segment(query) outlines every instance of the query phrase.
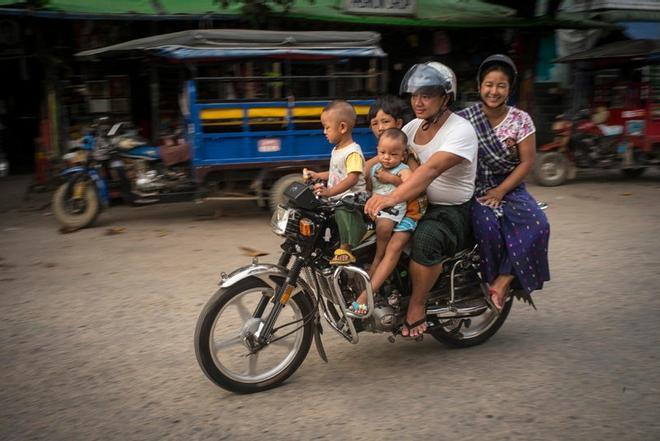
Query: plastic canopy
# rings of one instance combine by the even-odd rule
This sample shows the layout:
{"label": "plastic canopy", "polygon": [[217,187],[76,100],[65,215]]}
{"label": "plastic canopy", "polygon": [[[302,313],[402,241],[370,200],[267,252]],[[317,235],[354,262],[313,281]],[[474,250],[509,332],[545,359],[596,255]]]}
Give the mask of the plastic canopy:
{"label": "plastic canopy", "polygon": [[138,51],[165,58],[176,60],[187,60],[219,58],[270,57],[298,55],[304,57],[342,57],[346,56],[357,57],[382,57],[387,56],[379,46],[380,36],[377,32],[344,32],[326,31],[304,32],[268,31],[233,29],[214,29],[212,30],[190,30],[137,39],[118,44],[76,53],[80,57],[109,56],[124,55]]}

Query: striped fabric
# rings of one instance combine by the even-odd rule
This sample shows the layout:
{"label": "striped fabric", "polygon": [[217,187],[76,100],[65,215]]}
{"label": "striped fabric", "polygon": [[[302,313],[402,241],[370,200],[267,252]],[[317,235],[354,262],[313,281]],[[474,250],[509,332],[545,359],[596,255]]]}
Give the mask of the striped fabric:
{"label": "striped fabric", "polygon": [[478,160],[478,165],[475,194],[476,197],[483,196],[488,190],[497,186],[500,180],[495,178],[508,175],[519,163],[519,157],[516,149],[509,149],[498,139],[487,118],[481,109],[481,104],[476,104],[456,113],[468,120],[473,126],[477,134],[479,143]]}

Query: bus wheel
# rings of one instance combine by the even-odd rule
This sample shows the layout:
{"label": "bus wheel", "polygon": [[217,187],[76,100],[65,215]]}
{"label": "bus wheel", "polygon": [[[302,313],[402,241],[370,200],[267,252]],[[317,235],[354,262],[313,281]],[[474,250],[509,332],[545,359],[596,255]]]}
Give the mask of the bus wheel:
{"label": "bus wheel", "polygon": [[284,196],[284,192],[289,185],[295,182],[303,183],[302,173],[298,173],[292,174],[285,175],[281,177],[275,182],[271,188],[269,198],[269,205],[271,212],[275,211],[275,210],[279,204],[283,204],[286,202]]}

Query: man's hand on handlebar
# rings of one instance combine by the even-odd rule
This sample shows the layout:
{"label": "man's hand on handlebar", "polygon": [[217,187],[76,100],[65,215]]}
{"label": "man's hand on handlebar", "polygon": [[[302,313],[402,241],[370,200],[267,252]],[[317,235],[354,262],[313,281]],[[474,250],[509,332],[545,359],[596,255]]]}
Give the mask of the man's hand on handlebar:
{"label": "man's hand on handlebar", "polygon": [[367,202],[364,209],[364,213],[373,219],[375,219],[379,212],[386,208],[393,207],[397,204],[396,200],[390,196],[386,195],[380,195],[374,194]]}

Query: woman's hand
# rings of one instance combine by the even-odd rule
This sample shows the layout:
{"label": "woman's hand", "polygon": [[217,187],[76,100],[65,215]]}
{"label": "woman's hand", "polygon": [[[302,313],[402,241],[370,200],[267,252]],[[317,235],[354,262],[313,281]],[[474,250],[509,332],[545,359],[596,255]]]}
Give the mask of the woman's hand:
{"label": "woman's hand", "polygon": [[484,196],[477,198],[477,201],[487,206],[495,208],[499,208],[501,205],[503,199],[506,194],[501,190],[494,188],[487,191]]}
{"label": "woman's hand", "polygon": [[369,199],[365,205],[364,211],[366,215],[367,215],[373,219],[375,219],[378,214],[382,209],[396,206],[396,200],[388,195],[379,195],[375,194]]}

